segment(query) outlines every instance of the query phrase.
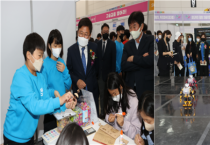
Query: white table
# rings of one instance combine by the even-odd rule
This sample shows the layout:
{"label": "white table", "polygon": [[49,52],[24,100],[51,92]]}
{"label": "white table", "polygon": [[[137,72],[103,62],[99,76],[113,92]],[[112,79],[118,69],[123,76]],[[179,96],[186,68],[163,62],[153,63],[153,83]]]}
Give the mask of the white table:
{"label": "white table", "polygon": [[[90,145],[102,145],[98,143],[94,141],[93,142],[93,138],[95,134],[95,133],[92,134],[88,136],[87,137]],[[93,125],[91,126],[97,131],[99,128],[99,123],[101,123],[101,125],[106,125],[107,123],[100,119],[99,120],[99,121]],[[123,138],[127,140],[128,141],[129,141],[128,145],[135,145],[134,140],[133,140],[127,136],[125,135],[123,135]],[[49,144],[46,144],[48,143],[44,141],[44,144],[47,145],[55,145],[57,141],[57,139],[54,140],[54,141]],[[119,136],[116,140],[115,144],[117,144],[115,145],[119,144],[119,140],[120,138]]]}

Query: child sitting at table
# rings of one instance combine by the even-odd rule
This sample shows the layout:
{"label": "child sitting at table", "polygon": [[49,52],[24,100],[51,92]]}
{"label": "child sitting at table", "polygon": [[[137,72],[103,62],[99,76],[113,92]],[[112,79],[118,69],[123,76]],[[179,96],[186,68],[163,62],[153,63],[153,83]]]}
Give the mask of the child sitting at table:
{"label": "child sitting at table", "polygon": [[[134,91],[128,88],[125,84],[122,78],[116,73],[110,73],[108,76],[107,83],[106,81],[107,88],[105,96],[105,108],[106,114],[105,121],[118,130],[123,130],[124,134],[133,139],[134,139],[135,135],[140,132],[141,123],[137,112],[138,105],[138,101],[137,96]],[[115,113],[121,113],[124,112],[127,114],[123,116]]]}
{"label": "child sitting at table", "polygon": [[45,44],[43,38],[39,34],[35,33],[30,33],[25,39],[23,46],[23,53],[25,60],[25,64],[21,68],[17,69],[14,75],[12,83],[10,88],[11,92],[10,97],[10,106],[9,106],[4,125],[4,145],[34,145],[34,134],[37,128],[40,115],[52,113],[57,109],[58,109],[64,104],[66,108],[70,109],[73,103],[74,103],[73,98],[74,96],[69,92],[60,97],[55,98],[51,97],[55,94],[49,94],[48,92],[47,85],[45,81],[44,77],[40,72],[43,62],[43,56],[45,49]]}
{"label": "child sitting at table", "polygon": [[74,123],[71,123],[66,126],[65,126],[60,135],[57,141],[56,145],[89,145],[88,139],[87,138],[83,130],[78,124]]}
{"label": "child sitting at table", "polygon": [[[135,136],[135,141],[136,145],[154,145],[154,92],[150,91],[148,91],[143,93],[139,102],[138,108],[138,112],[139,112],[143,120],[142,122],[141,133]],[[141,134],[141,137],[140,135]]]}

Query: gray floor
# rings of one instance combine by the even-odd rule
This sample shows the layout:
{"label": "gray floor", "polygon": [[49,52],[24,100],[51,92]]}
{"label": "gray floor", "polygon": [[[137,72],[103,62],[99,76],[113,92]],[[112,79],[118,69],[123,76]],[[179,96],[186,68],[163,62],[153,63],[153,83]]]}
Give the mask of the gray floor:
{"label": "gray floor", "polygon": [[196,88],[195,100],[193,102],[193,108],[184,109],[182,106],[183,101],[180,102],[179,92],[184,85],[186,81],[186,77],[156,77],[155,80],[155,145],[210,145],[210,77],[196,77],[198,88]]}

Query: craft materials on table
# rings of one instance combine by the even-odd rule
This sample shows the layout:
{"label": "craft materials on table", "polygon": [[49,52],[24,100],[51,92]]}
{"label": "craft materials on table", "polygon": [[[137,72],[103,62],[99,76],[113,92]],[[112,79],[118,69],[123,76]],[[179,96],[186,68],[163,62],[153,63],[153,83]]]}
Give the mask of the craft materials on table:
{"label": "craft materials on table", "polygon": [[[104,125],[105,126],[101,125],[99,129],[96,133],[93,139],[93,141],[95,141],[102,144],[113,145],[114,145],[116,140],[120,135],[120,131],[114,128],[108,124]],[[123,144],[127,144],[128,142],[127,140],[123,139],[122,138]]]}
{"label": "craft materials on table", "polygon": [[70,116],[70,121],[73,122],[77,122],[81,127],[85,127],[91,124],[91,109],[89,103],[85,102],[83,104],[83,102],[79,104],[77,105],[79,106],[75,107],[75,110],[74,110],[76,114],[75,116],[71,117]]}
{"label": "craft materials on table", "polygon": [[57,129],[57,128],[54,129],[49,131],[42,135],[42,138],[48,143],[49,143],[58,138],[60,134]]}

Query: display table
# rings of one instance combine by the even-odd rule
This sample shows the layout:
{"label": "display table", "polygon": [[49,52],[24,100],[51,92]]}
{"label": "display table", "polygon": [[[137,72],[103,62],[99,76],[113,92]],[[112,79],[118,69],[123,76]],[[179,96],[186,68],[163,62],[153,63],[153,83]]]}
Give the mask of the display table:
{"label": "display table", "polygon": [[[94,141],[93,142],[93,138],[95,134],[94,132],[93,134],[92,134],[88,136],[87,137],[90,145],[94,145],[92,144],[97,145],[102,145],[98,143]],[[107,123],[100,119],[99,120],[99,121],[93,125],[91,126],[97,131],[98,130],[100,126],[99,127],[99,123],[101,123],[101,125],[106,125]],[[129,141],[128,145],[135,145],[134,140],[132,140],[132,139],[125,135],[123,135],[123,138],[127,140],[128,141]],[[57,141],[57,139],[54,140],[54,141],[49,144],[44,140],[44,144],[47,145],[55,145]],[[119,136],[116,140],[115,144],[119,144],[119,140],[120,138]]]}

